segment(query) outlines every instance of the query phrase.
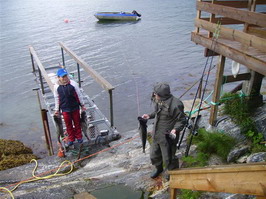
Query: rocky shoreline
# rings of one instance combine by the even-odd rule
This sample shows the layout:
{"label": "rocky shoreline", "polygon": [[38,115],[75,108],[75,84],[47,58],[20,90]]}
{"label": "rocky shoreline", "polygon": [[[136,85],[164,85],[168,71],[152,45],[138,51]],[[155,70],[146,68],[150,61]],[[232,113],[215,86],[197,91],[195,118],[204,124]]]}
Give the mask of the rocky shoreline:
{"label": "rocky shoreline", "polygon": [[[15,198],[51,198],[55,199],[68,198],[73,198],[76,194],[84,192],[92,192],[105,186],[116,185],[123,185],[135,190],[140,190],[151,193],[150,198],[160,199],[169,198],[168,187],[168,183],[160,177],[155,181],[149,177],[153,167],[150,162],[149,155],[149,143],[146,147],[146,153],[142,152],[141,140],[138,136],[138,130],[129,131],[121,134],[121,139],[109,143],[109,149],[106,145],[93,146],[89,146],[89,155],[103,150],[96,155],[83,160],[74,164],[75,168],[70,174],[58,177],[21,184],[13,193]],[[22,166],[2,171],[0,171],[0,187],[5,187],[9,185],[32,177],[32,172],[35,166],[33,162]],[[38,160],[38,166],[36,175],[56,168],[66,159],[72,162],[76,161],[77,157],[72,155],[65,158],[60,158],[53,156]],[[229,119],[220,122],[216,129],[229,134],[234,137],[240,142],[245,143],[245,140],[240,133],[238,128]],[[266,138],[266,105],[259,108],[253,118]],[[214,193],[207,195],[203,197],[216,198],[250,198],[250,196],[246,196],[235,194]],[[257,157],[255,158],[246,158],[251,162],[266,161],[266,151],[259,154],[249,154]],[[208,111],[202,111],[202,118],[198,126],[207,128]],[[181,148],[176,154],[180,157],[184,155],[185,147],[185,138]],[[236,151],[237,157],[231,158],[236,161],[244,157]],[[211,165],[220,164],[219,160],[208,163]],[[0,193],[0,198],[7,198],[7,194]],[[193,154],[193,145],[191,151]]]}

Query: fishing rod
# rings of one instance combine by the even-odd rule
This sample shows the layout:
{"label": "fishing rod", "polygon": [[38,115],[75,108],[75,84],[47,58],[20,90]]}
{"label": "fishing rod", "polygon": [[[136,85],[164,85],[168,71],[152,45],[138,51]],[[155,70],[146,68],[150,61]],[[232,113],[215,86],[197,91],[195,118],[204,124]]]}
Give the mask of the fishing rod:
{"label": "fishing rod", "polygon": [[[197,112],[197,116],[195,117],[194,124],[192,128],[192,131],[189,143],[187,146],[185,155],[187,158],[190,149],[191,143],[192,145],[193,136],[196,135],[195,131],[196,127],[199,117],[200,110],[201,108],[205,93],[209,78],[210,74],[211,66],[213,61],[213,57],[215,50],[215,49],[220,32],[220,29],[221,23],[219,19],[217,27],[214,34],[214,38],[216,38],[212,41],[214,44],[214,46],[212,52],[211,61],[209,67],[209,68],[205,82],[205,86],[204,87],[202,96],[200,101],[199,110]],[[204,77],[203,75],[202,79]],[[214,41],[216,42],[213,42]]]}
{"label": "fishing rod", "polygon": [[[197,115],[194,121],[194,125],[189,125],[189,122],[191,119],[192,112],[196,101],[197,96],[200,90],[200,86],[202,85],[204,76],[205,76],[205,72],[209,61],[209,55],[208,57],[205,64],[201,77],[199,81],[199,85],[196,92],[192,105],[191,110],[189,113],[186,124],[182,132],[181,138],[177,147],[179,150],[182,142],[187,128],[190,129],[192,128],[191,133],[192,135],[189,143],[187,146],[186,151],[186,155],[187,157],[192,141],[193,137],[196,133],[195,132],[195,128],[199,118],[199,113],[201,109],[202,101],[203,103],[204,96],[206,89],[210,72],[215,66],[212,69],[211,67],[213,59],[214,51],[216,46],[216,42],[218,38],[220,31],[221,22],[219,21],[218,20],[217,26],[215,30],[214,36],[212,40],[212,43],[210,49],[212,49],[213,47],[211,58],[212,56],[209,68],[205,82],[205,84],[202,97],[201,98],[199,107],[197,113]],[[181,98],[183,96],[182,94]]]}

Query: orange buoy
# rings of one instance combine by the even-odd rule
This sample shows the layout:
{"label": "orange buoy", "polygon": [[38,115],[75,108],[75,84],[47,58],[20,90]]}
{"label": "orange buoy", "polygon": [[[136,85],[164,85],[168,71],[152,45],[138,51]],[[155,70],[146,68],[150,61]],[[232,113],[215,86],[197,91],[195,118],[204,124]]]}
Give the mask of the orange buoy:
{"label": "orange buoy", "polygon": [[69,22],[69,19],[64,19],[64,22],[67,23]]}

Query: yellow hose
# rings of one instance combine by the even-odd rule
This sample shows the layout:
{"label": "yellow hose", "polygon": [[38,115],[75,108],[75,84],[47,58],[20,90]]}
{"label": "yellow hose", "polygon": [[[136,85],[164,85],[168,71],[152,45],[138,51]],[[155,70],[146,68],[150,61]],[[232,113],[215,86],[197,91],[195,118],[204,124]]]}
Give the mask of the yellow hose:
{"label": "yellow hose", "polygon": [[[63,161],[58,168],[55,173],[47,176],[41,177],[36,176],[35,173],[36,170],[38,166],[38,164],[37,160],[33,159],[29,162],[35,162],[35,166],[32,172],[33,179],[31,179],[24,181],[19,182],[13,189],[9,190],[8,188],[4,187],[0,187],[0,191],[3,192],[8,192],[10,195],[12,199],[14,199],[14,197],[12,193],[18,186],[24,183],[31,182],[39,180],[48,179],[54,177],[61,176],[69,174],[73,171],[73,163],[67,160]],[[64,173],[62,173],[58,174],[58,173],[62,167],[63,168],[70,165],[71,166],[70,170],[68,172]],[[64,166],[62,165],[67,164]]]}

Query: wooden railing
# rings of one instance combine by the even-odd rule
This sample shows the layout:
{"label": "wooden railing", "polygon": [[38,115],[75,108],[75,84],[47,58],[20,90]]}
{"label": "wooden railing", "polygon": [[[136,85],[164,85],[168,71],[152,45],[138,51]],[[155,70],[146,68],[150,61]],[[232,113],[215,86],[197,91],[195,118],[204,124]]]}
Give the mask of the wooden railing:
{"label": "wooden railing", "polygon": [[170,191],[171,199],[176,199],[177,193],[177,189],[187,189],[203,191],[214,192],[234,193],[241,194],[254,195],[258,198],[266,198],[266,164],[264,161],[263,163],[245,164],[223,165],[204,168],[191,168],[169,171],[170,177]]}
{"label": "wooden railing", "polygon": [[44,78],[48,85],[51,91],[53,92],[54,88],[54,86],[49,77],[48,76],[47,71],[46,73],[45,67],[44,67],[39,59],[35,50],[32,46],[29,46],[30,55],[31,55],[32,66],[33,72],[36,72],[35,64],[34,63],[38,64],[37,65],[37,69],[39,73],[39,82],[40,80],[42,94],[46,93],[44,91],[43,81],[42,77]]}
{"label": "wooden railing", "polygon": [[[196,6],[197,12],[197,16],[195,20],[195,24],[196,30],[191,33],[191,39],[192,41],[205,47],[205,56],[214,56],[219,55],[216,74],[216,80],[214,88],[214,92],[212,101],[215,103],[219,102],[221,87],[223,83],[247,80],[246,82],[246,86],[242,89],[246,96],[253,96],[253,101],[258,100],[257,104],[261,104],[260,89],[263,76],[266,76],[266,13],[255,12],[258,5],[266,5],[266,0],[241,0],[237,1],[209,0],[197,0]],[[228,58],[245,66],[250,70],[250,75],[245,74],[241,74],[236,78],[226,77],[231,80],[227,82],[223,82],[224,74],[225,60]],[[213,126],[217,118],[218,106],[212,105],[209,123]],[[223,26],[226,25],[233,25],[235,24],[242,24],[244,30],[233,29],[233,27]],[[214,32],[219,33],[214,37]]]}
{"label": "wooden railing", "polygon": [[[111,127],[115,126],[114,125],[113,112],[113,101],[112,92],[115,88],[106,80],[83,60],[79,57],[71,50],[62,43],[60,42],[59,44],[61,47],[63,64],[65,67],[64,49],[77,63],[78,79],[79,87],[81,87],[80,68],[80,66],[83,67],[84,71],[88,73],[91,77],[93,77],[95,81],[99,84],[109,93],[110,111],[110,119]],[[45,68],[38,57],[36,52],[32,46],[29,46],[30,56],[31,54],[32,68],[33,72],[36,72],[38,69],[39,75],[39,79],[41,87],[42,94],[45,94],[43,82],[43,78],[44,78],[48,85],[51,91],[53,92],[54,88],[53,84],[48,76],[47,72],[46,72]],[[36,70],[35,63],[37,64],[37,68]]]}
{"label": "wooden railing", "polygon": [[112,92],[115,88],[106,80],[98,73],[92,68],[83,60],[78,56],[71,50],[65,45],[61,42],[59,42],[59,44],[61,47],[62,57],[63,65],[65,66],[64,50],[77,62],[78,80],[79,85],[81,88],[80,69],[80,65],[84,70],[84,71],[88,73],[97,83],[109,93],[110,111],[110,121],[112,128],[114,124],[113,113],[113,101]]}

